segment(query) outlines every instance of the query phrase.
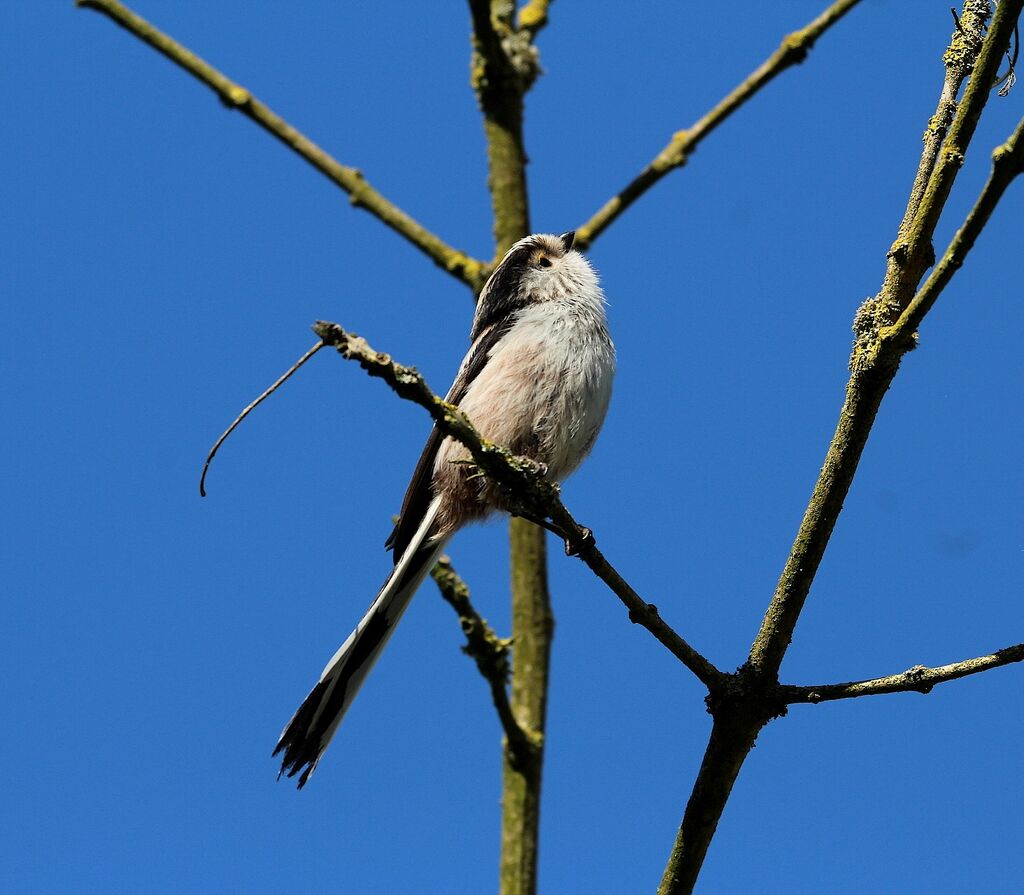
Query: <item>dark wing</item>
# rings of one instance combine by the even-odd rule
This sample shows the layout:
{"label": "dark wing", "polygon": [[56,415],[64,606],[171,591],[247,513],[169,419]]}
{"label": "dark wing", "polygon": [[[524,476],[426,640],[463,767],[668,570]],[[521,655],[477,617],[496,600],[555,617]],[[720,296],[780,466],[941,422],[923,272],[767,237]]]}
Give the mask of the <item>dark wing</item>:
{"label": "dark wing", "polygon": [[[431,433],[420,457],[405,495],[399,519],[385,544],[386,549],[392,549],[395,563],[400,559],[419,526],[433,496],[431,487],[434,464],[443,436],[435,426]],[[490,352],[512,325],[513,317],[509,316],[498,323],[493,323],[477,336],[455,380],[446,397],[446,401],[457,405],[463,398],[470,384],[484,368]]]}

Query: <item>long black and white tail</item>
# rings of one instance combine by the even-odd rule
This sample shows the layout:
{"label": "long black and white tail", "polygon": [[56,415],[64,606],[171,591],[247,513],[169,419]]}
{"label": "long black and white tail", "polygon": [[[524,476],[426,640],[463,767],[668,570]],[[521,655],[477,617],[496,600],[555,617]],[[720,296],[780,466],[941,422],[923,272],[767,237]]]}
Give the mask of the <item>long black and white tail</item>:
{"label": "long black and white tail", "polygon": [[362,684],[378,658],[414,594],[440,555],[446,540],[430,537],[439,502],[435,499],[430,505],[419,528],[361,621],[326,666],[319,681],[298,709],[282,733],[273,754],[283,752],[281,772],[291,778],[299,773],[298,788],[302,788],[315,768]]}

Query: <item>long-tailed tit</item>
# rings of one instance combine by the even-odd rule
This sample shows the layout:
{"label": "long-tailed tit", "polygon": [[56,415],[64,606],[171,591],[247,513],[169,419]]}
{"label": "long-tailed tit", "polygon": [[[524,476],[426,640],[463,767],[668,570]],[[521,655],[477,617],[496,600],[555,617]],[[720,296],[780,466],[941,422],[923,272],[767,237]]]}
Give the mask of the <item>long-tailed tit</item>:
{"label": "long-tailed tit", "polygon": [[[539,234],[517,241],[495,269],[480,294],[471,333],[471,347],[446,398],[465,412],[483,437],[545,465],[549,479],[559,481],[575,469],[591,449],[608,409],[615,366],[614,348],[607,329],[604,296],[589,262],[573,248],[574,232],[559,236]],[[300,789],[307,781],[414,594],[457,529],[502,507],[502,491],[467,465],[468,451],[459,443],[433,429],[407,489],[400,517],[386,545],[393,550],[395,567],[361,621],[327,665],[318,682],[283,731],[274,753],[283,752],[282,773],[299,776]]]}

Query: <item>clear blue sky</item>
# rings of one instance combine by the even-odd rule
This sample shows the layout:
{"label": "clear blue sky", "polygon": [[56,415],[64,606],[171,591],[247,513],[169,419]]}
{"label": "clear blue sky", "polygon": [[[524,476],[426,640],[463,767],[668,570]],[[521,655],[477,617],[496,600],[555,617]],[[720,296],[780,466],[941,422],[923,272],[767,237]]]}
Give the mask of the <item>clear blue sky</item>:
{"label": "clear blue sky", "polygon": [[[64,2],[4,5],[2,226],[4,506],[2,875],[7,892],[492,892],[497,882],[500,730],[451,610],[426,586],[305,792],[275,781],[275,736],[389,570],[383,542],[428,428],[424,413],[326,353],[249,420],[218,456],[204,501],[195,486],[207,447],[236,413],[311,343],[314,318],[335,319],[421,371],[443,392],[466,347],[471,296],[299,160],[185,74],[103,18]],[[942,79],[941,55],[953,27],[947,3],[866,2],[620,221],[591,252],[606,286],[621,367],[608,423],[592,459],[565,487],[566,502],[625,576],[692,642],[723,668],[740,664],[761,619],[824,454],[841,400],[855,307],[877,289]],[[889,394],[782,672],[787,682],[820,684],[953,661],[1024,640],[1024,478],[1021,471],[1021,226],[1024,184],[1015,185],[929,320]],[[742,773],[705,865],[704,893],[946,893],[1014,889],[1022,875],[1024,668],[1011,666],[934,691],[794,709],[765,730]],[[482,127],[468,80],[468,17],[463,5],[139,1],[135,8],[241,83],[444,238],[482,258],[492,253]],[[654,891],[710,729],[700,688],[582,565],[552,546],[551,580],[557,617],[541,865],[543,893]],[[557,2],[540,43],[546,73],[529,97],[527,130],[534,229],[576,227],[824,3],[652,4],[636,15],[620,2]],[[460,535],[450,550],[481,611],[507,633],[505,525],[497,522]],[[994,148],[1024,111],[1024,86],[991,100],[939,231],[940,251],[978,192]]]}

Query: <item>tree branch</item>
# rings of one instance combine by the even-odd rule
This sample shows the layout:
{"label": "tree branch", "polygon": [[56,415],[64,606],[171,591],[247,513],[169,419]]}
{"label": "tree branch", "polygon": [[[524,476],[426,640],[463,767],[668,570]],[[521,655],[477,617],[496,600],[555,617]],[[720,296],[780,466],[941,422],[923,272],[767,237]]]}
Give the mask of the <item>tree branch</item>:
{"label": "tree branch", "polygon": [[712,109],[688,129],[677,132],[656,157],[628,184],[598,210],[587,222],[576,228],[576,246],[584,250],[635,201],[670,172],[685,165],[702,140],[721,124],[779,74],[804,60],[818,38],[857,4],[860,0],[837,0],[805,27],[786,36],[776,50],[738,86]]}
{"label": "tree branch", "polygon": [[589,530],[579,525],[561,501],[558,486],[545,479],[539,466],[528,458],[511,455],[501,447],[482,438],[464,413],[432,392],[417,370],[394,362],[388,355],[377,352],[362,338],[347,332],[337,324],[321,321],[312,328],[325,344],[334,346],[344,358],[355,361],[372,376],[383,379],[401,398],[414,402],[427,410],[440,430],[467,447],[475,464],[510,494],[513,501],[529,509],[532,515],[551,519],[576,553],[630,610],[630,620],[645,627],[710,689],[717,687],[727,677],[675,632],[660,616],[656,607],[643,600],[611,565],[597,548]]}
{"label": "tree branch", "polygon": [[526,169],[527,160],[522,131],[524,96],[539,72],[539,59],[528,32],[512,30],[509,23],[514,11],[514,3],[486,0],[469,0],[473,28],[471,82],[483,115],[488,158],[488,186],[492,202],[497,259],[501,257],[513,243],[529,233],[529,215]]}
{"label": "tree branch", "polygon": [[[893,323],[907,306],[927,269],[934,263],[933,234],[955,180],[965,160],[968,147],[995,80],[1002,57],[1009,44],[1021,11],[1020,0],[1000,2],[986,36],[985,27],[991,15],[990,0],[965,0],[962,14],[944,58],[947,69],[946,83],[935,115],[929,125],[929,130],[936,126],[937,119],[949,112],[945,96],[968,75],[972,75],[958,106],[954,103],[955,113],[944,140],[925,132],[926,148],[896,240],[889,251],[886,273],[880,294],[858,312],[859,344],[874,337],[880,329]],[[937,139],[941,144],[930,154],[928,145]]]}
{"label": "tree branch", "polygon": [[548,515],[571,548],[572,555],[576,555],[600,578],[628,609],[630,621],[645,628],[702,682],[710,690],[716,690],[727,676],[690,645],[661,618],[657,606],[642,599],[607,560],[598,548],[589,530],[579,525],[557,497],[546,508]]}
{"label": "tree branch", "polygon": [[[891,308],[905,308],[911,295],[904,296],[907,281],[903,277],[884,283],[882,292],[859,309],[854,326],[856,337],[845,401],[825,461],[772,599],[748,658],[752,667],[767,679],[775,679],[825,550],[850,487],[879,406],[898,369],[902,356],[915,345],[909,337],[896,340],[891,332],[884,338],[879,334],[880,322],[888,317]],[[904,271],[917,266],[917,257],[930,239],[954,177],[958,172],[982,107],[986,103],[1002,51],[1008,43],[1024,0],[1002,0],[973,65],[966,63],[973,73],[925,193],[919,201],[912,193],[908,206],[917,202],[908,258],[916,259]],[[964,20],[976,6],[978,0],[965,0]],[[984,21],[974,23],[980,30]]]}
{"label": "tree branch", "polygon": [[[887,281],[880,296],[860,308],[855,325],[856,339],[844,404],[820,474],[780,579],[746,663],[722,688],[712,692],[709,703],[716,725],[658,892],[662,895],[682,895],[692,892],[706,852],[738,772],[760,729],[773,717],[786,712],[783,690],[776,682],[781,663],[854,476],[877,411],[904,355],[914,344],[902,328],[903,338],[882,337],[876,309],[893,299],[891,306],[903,310],[911,298],[905,286],[891,286]],[[995,20],[978,52],[978,43],[964,42],[963,50],[971,58],[963,61],[972,79],[953,120],[948,138],[931,162],[926,148],[921,167],[934,166],[923,195],[912,189],[905,220],[913,220],[909,228],[918,251],[931,234],[991,86],[997,60],[1008,42],[1024,0],[1001,0]],[[973,26],[980,30],[989,7],[976,0],[965,0],[965,17],[976,16]],[[1007,172],[1017,163],[1017,144],[1013,141],[996,152]],[[958,235],[962,247],[949,257],[961,260],[973,241]]]}
{"label": "tree branch", "polygon": [[442,556],[430,572],[438,587],[442,597],[457,613],[466,641],[463,651],[474,660],[480,673],[489,685],[493,702],[515,760],[524,762],[529,760],[536,747],[536,735],[520,726],[513,713],[506,688],[510,672],[509,651],[512,641],[499,637],[471,603],[468,586],[458,575],[447,556]]}
{"label": "tree branch", "polygon": [[784,685],[779,688],[780,697],[788,704],[815,703],[866,696],[913,691],[927,694],[937,685],[1014,663],[1024,661],[1024,643],[1002,649],[990,654],[934,668],[921,665],[915,666],[902,673],[874,679],[816,686],[802,686]]}
{"label": "tree branch", "polygon": [[[972,8],[965,4],[963,18],[957,17],[955,21],[956,27],[943,57],[946,73],[936,110],[930,119],[923,135],[924,146],[903,219],[899,225],[897,238],[893,248],[906,236],[917,214],[926,189],[935,167],[939,152],[957,110],[957,96],[975,61],[990,13],[986,2]],[[895,252],[891,250],[889,260],[890,269],[894,266]]]}
{"label": "tree branch", "polygon": [[214,91],[228,108],[238,110],[291,149],[349,195],[352,206],[365,209],[412,244],[448,273],[478,292],[486,278],[483,264],[465,253],[450,246],[384,197],[369,184],[358,169],[343,165],[252,95],[247,89],[232,81],[195,54],[115,0],[75,0],[78,6],[99,11],[188,72]]}
{"label": "tree branch", "polygon": [[[499,887],[500,895],[535,895],[537,888],[540,810],[551,642],[555,625],[548,586],[545,532],[523,519],[512,518],[509,527],[511,617],[514,649],[510,699],[516,717],[538,736],[531,763],[515,762],[506,747],[502,770],[502,824]],[[469,0],[472,28],[471,82],[482,113],[488,163],[488,189],[491,197],[496,258],[500,258],[512,244],[530,232],[529,202],[526,172],[527,158],[523,133],[524,96],[540,73],[539,56],[533,44],[534,30],[515,27],[516,0]]]}
{"label": "tree branch", "polygon": [[715,717],[711,735],[668,862],[658,889],[658,895],[679,895],[692,892],[698,878],[706,852],[715,833],[722,810],[730,795],[743,762],[752,748],[763,722],[748,717],[723,714]]}

